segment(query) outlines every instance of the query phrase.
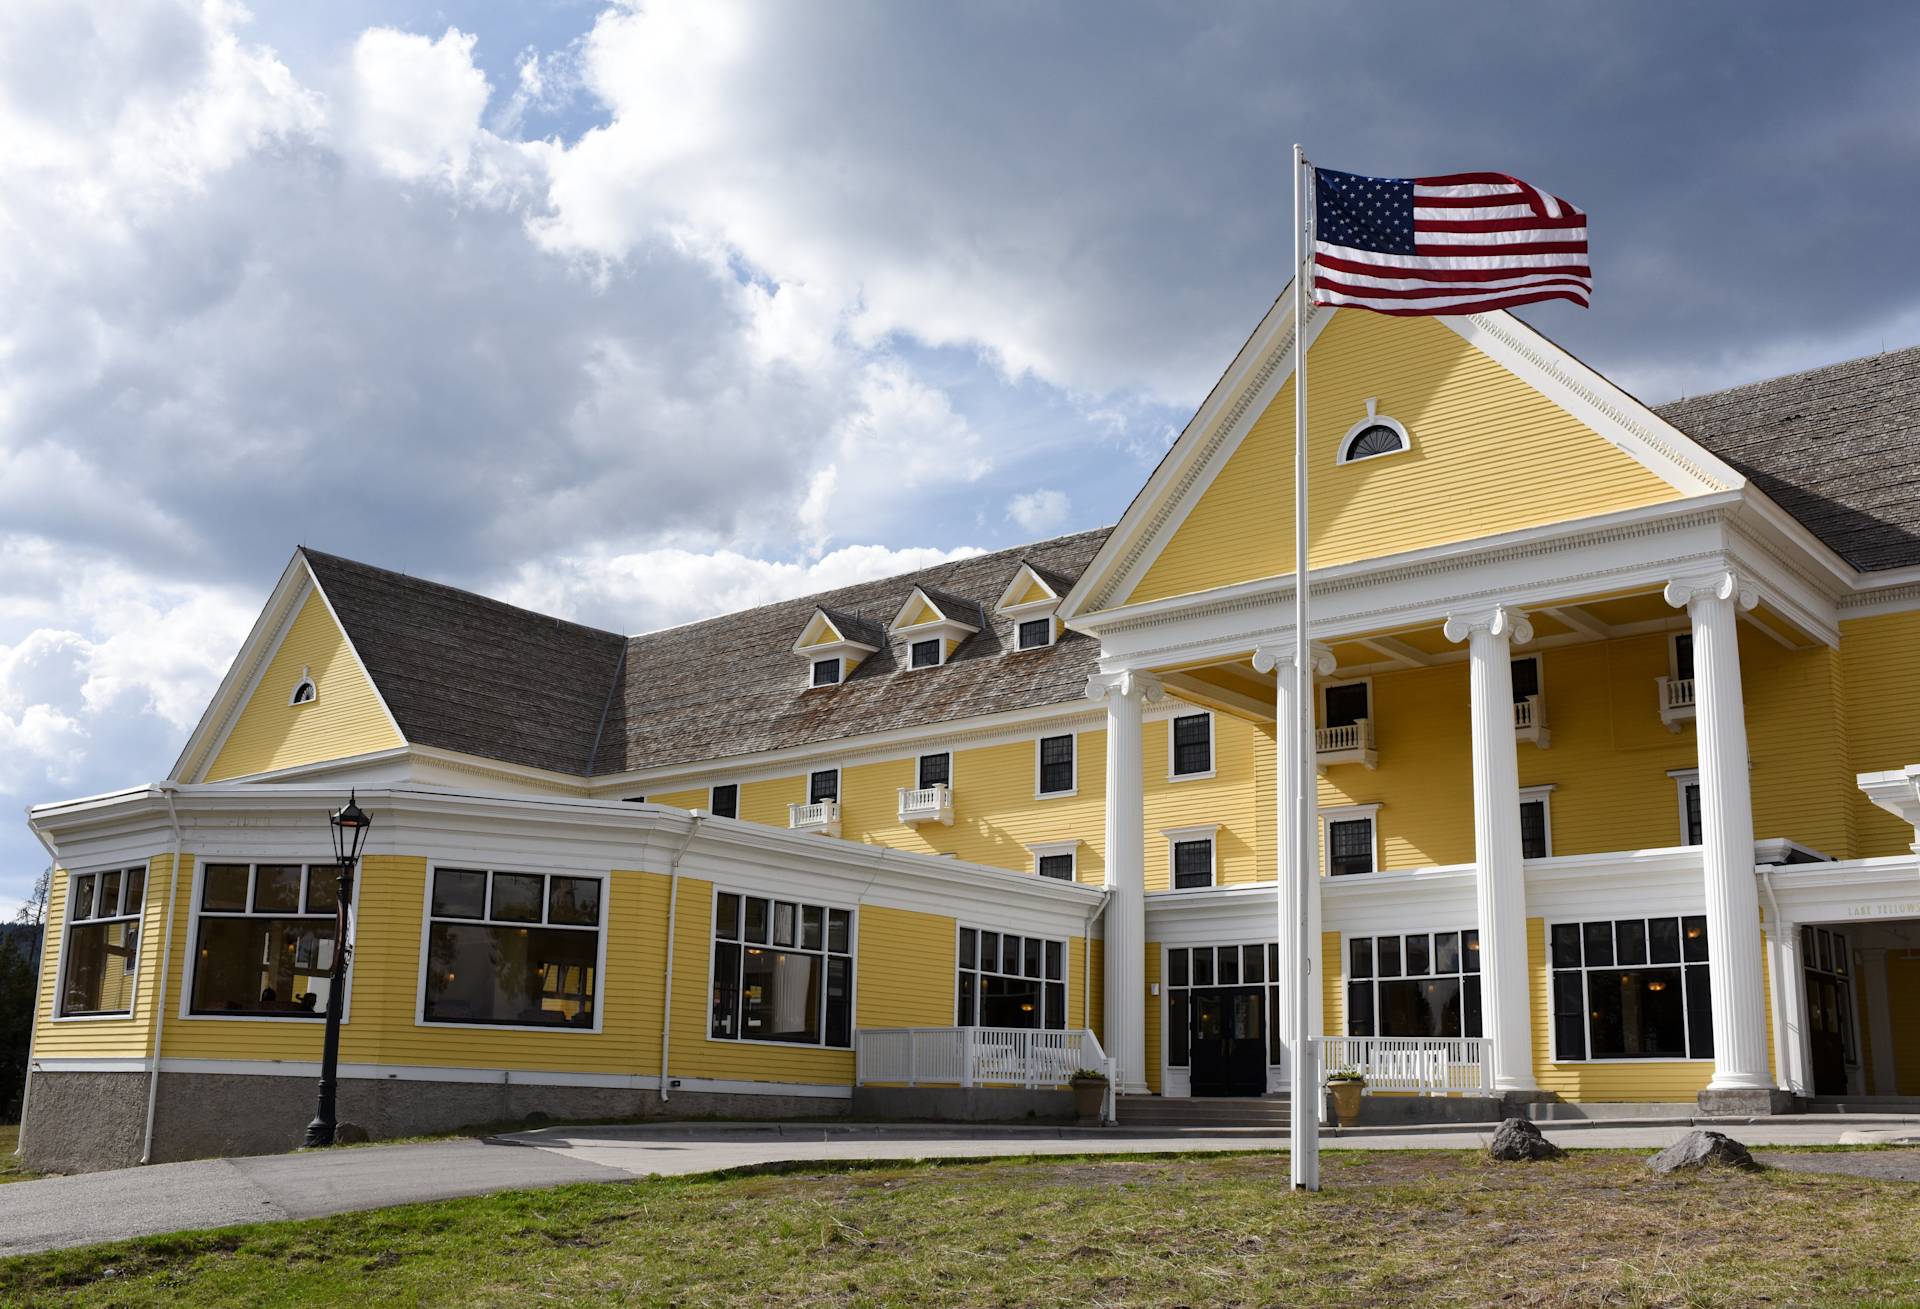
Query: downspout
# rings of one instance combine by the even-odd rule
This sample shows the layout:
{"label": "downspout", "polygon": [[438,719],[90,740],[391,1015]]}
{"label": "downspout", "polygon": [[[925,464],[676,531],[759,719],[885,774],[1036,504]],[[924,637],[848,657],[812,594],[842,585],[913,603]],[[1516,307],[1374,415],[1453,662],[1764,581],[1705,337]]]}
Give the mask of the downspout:
{"label": "downspout", "polygon": [[1787,1043],[1786,987],[1792,983],[1781,975],[1784,950],[1782,939],[1783,923],[1773,885],[1771,867],[1763,867],[1757,871],[1766,898],[1770,941],[1769,978],[1777,994],[1769,999],[1772,1019],[1776,1087],[1791,1089],[1792,1079],[1788,1074],[1792,1064]]}
{"label": "downspout", "polygon": [[166,801],[173,840],[167,908],[164,917],[162,953],[156,991],[152,1053],[149,1063],[149,1087],[145,1117],[142,1152],[138,1162],[142,1165],[150,1164],[153,1147],[162,1041],[167,1007],[167,988],[173,937],[173,919],[177,902],[178,878],[182,857],[182,834],[175,805],[176,783],[169,781],[158,784]]}
{"label": "downspout", "polygon": [[696,836],[707,813],[703,809],[689,810],[691,821],[686,838],[672,857],[669,864],[669,910],[667,919],[663,987],[662,1027],[658,1083],[659,1099],[663,1104],[669,1101],[669,1060],[672,1011],[674,955],[677,918],[677,896],[680,862]]}
{"label": "downspout", "polygon": [[[37,1024],[39,971],[43,967],[53,943],[48,940],[47,921],[51,905],[53,873],[60,863],[56,847],[32,820],[32,805],[27,807],[28,825],[49,855],[48,884],[48,904],[42,911],[39,955],[36,961],[35,1000],[29,1013],[28,1052],[23,1083],[19,1131],[16,1135],[16,1154],[24,1148],[34,1061],[31,1054]],[[57,1003],[57,997],[50,997],[50,1003]],[[65,923],[63,918],[63,936]]]}

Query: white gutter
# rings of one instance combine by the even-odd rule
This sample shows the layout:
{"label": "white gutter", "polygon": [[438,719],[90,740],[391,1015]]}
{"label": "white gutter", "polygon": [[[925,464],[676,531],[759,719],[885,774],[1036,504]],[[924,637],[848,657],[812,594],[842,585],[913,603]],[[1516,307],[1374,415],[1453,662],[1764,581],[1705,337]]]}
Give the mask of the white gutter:
{"label": "white gutter", "polygon": [[695,809],[689,811],[691,820],[686,838],[669,861],[669,909],[667,921],[663,985],[662,1025],[658,1083],[659,1099],[663,1104],[670,1100],[669,1058],[672,1015],[674,952],[677,919],[678,868],[682,858],[699,832],[703,820],[708,816],[707,811]]}
{"label": "white gutter", "polygon": [[170,965],[174,913],[178,897],[178,876],[182,859],[182,834],[175,805],[176,782],[168,781],[157,784],[166,801],[173,838],[173,845],[167,907],[163,922],[164,939],[156,989],[152,1051],[148,1066],[149,1084],[141,1153],[138,1163],[144,1165],[151,1163],[153,1146],[162,1042],[167,1005],[167,987]]}

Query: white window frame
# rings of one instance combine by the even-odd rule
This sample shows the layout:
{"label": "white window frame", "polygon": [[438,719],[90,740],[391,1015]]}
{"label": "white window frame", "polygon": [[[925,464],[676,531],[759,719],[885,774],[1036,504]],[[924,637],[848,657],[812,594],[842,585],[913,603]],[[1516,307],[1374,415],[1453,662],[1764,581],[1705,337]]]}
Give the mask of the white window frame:
{"label": "white window frame", "polygon": [[714,793],[723,786],[731,786],[734,790],[734,803],[735,813],[731,816],[737,819],[739,815],[741,798],[742,784],[737,782],[715,783],[709,786],[709,794],[708,815],[713,816],[719,816],[714,805]]}
{"label": "white window frame", "polygon": [[[1667,775],[1676,783],[1676,799],[1679,835],[1681,839],[1677,844],[1683,847],[1691,847],[1695,844],[1689,840],[1686,792],[1690,786],[1697,789],[1700,785],[1699,770],[1695,768],[1669,770]],[[1704,843],[1704,807],[1702,807],[1702,843]]]}
{"label": "white window frame", "polygon": [[[919,671],[943,666],[947,659],[947,641],[942,636],[916,636],[907,641],[907,655],[906,666],[903,671]],[[932,664],[916,665],[913,661],[913,654],[915,647],[929,643],[934,644],[935,658]]]}
{"label": "white window frame", "polygon": [[1065,856],[1073,862],[1070,877],[1063,880],[1078,883],[1078,850],[1081,843],[1077,840],[1062,841],[1031,843],[1027,847],[1033,858],[1033,874],[1040,877],[1040,862],[1043,858]]}
{"label": "white window frame", "polygon": [[[263,1014],[196,1013],[192,1009],[194,971],[200,952],[201,927],[205,918],[258,918],[272,915],[215,911],[210,914],[203,911],[205,869],[210,865],[242,864],[249,868],[248,903],[252,904],[257,867],[262,864],[275,865],[298,864],[303,868],[300,904],[304,906],[313,868],[337,869],[333,862],[307,863],[297,860],[194,855],[190,894],[190,921],[188,947],[181,982],[176,1018],[188,1022],[246,1022],[295,1024],[311,1028],[324,1024],[324,1018]],[[347,964],[341,981],[346,993],[341,1008],[342,1027],[351,1021],[355,963],[353,946],[357,937],[358,894],[347,913],[346,932]],[[302,913],[284,917],[321,917]],[[356,890],[362,871],[356,867]],[[424,928],[421,953],[424,961]]]}
{"label": "white window frame", "polygon": [[[1217,717],[1211,709],[1195,708],[1172,715],[1167,720],[1167,774],[1169,782],[1186,782],[1214,778],[1217,770]],[[1175,770],[1176,754],[1175,738],[1176,734],[1175,726],[1181,719],[1204,717],[1208,724],[1208,760],[1205,770],[1181,774]]]}
{"label": "white window frame", "polygon": [[[1071,1021],[1073,1013],[1071,941],[1066,937],[1045,936],[1023,930],[956,921],[954,938],[956,947],[955,986],[952,995],[951,1011],[958,1019],[959,977],[964,972],[971,972],[977,980],[982,974],[1000,977],[1012,976],[997,967],[990,971],[979,968],[979,935],[983,932],[992,932],[1003,938],[1009,935],[1043,942],[1041,978],[1026,979],[1023,974],[1019,980],[1037,980],[1040,987],[1042,1008],[1039,1023],[1031,1031],[1074,1031]],[[1046,988],[1053,982],[1045,974],[1044,943],[1057,944],[1061,950],[1061,979],[1063,1011],[1059,1028],[1048,1028],[1045,1023]],[[975,932],[975,967],[966,969],[958,962],[960,933],[963,929]],[[979,1012],[980,992],[976,981],[973,1010],[976,1020]]]}
{"label": "white window frame", "polygon": [[[56,965],[51,1022],[60,1023],[78,1023],[112,1021],[130,1021],[137,1015],[140,996],[139,965],[147,949],[144,927],[144,911],[152,889],[148,882],[152,865],[144,860],[128,864],[112,863],[90,868],[66,868],[58,958]],[[135,967],[126,1012],[64,1014],[65,980],[70,953],[71,932],[75,926],[117,921],[133,921],[136,930]],[[140,911],[132,916],[123,912],[77,920],[73,912],[78,878],[85,876],[94,876],[93,893],[97,904],[100,875],[118,872],[122,875],[119,909],[125,909],[125,874],[135,868],[142,870],[142,890]]]}
{"label": "white window frame", "polygon": [[[311,675],[309,668],[303,667],[302,673],[290,692],[288,701],[289,707],[299,707],[306,704],[318,703],[318,684]],[[302,688],[311,688],[313,694],[304,700],[299,696]]]}
{"label": "white window frame", "polygon": [[[1409,976],[1404,970],[1404,941],[1407,936],[1457,933],[1461,938],[1460,950],[1461,966],[1457,974],[1429,972],[1415,977],[1460,977],[1462,981],[1462,1038],[1433,1038],[1438,1039],[1488,1039],[1487,1015],[1489,987],[1486,981],[1483,949],[1481,970],[1470,972],[1464,967],[1468,952],[1466,933],[1479,931],[1477,922],[1469,920],[1460,924],[1341,932],[1338,998],[1341,1006],[1341,1024],[1345,1030],[1344,1035],[1352,1036],[1351,985],[1358,981],[1380,982],[1377,941],[1382,937],[1393,936],[1402,942],[1402,972],[1396,977],[1384,980],[1407,980]],[[1469,976],[1481,977],[1482,1033],[1480,1038],[1465,1038],[1464,979]],[[1370,978],[1360,979],[1352,976],[1351,941],[1366,939],[1374,942],[1374,973]],[[1374,994],[1376,1036],[1379,1023],[1379,994],[1377,984]],[[1390,1040],[1417,1038],[1381,1038]]]}
{"label": "white window frame", "polygon": [[948,762],[948,779],[945,784],[951,794],[955,785],[954,751],[950,749],[940,749],[916,753],[913,757],[912,789],[920,790],[921,761],[931,756],[946,755]]}
{"label": "white window frame", "polygon": [[[853,1049],[859,1026],[859,988],[862,971],[859,940],[860,912],[856,903],[824,898],[809,891],[803,898],[778,891],[715,883],[711,890],[706,934],[708,967],[706,1001],[700,1018],[704,1042],[722,1047],[757,1046],[790,1050],[845,1051]],[[744,1036],[714,1037],[712,1029],[712,1000],[717,972],[718,947],[723,943],[717,935],[718,901],[721,894],[732,894],[743,899],[786,900],[796,906],[845,911],[849,916],[848,958],[851,964],[852,982],[849,992],[849,1045],[827,1045],[824,1010],[822,1016],[822,1042],[814,1044],[769,1040]],[[817,953],[823,961],[821,982],[824,993],[825,981],[824,961],[834,954],[824,948]],[[793,949],[799,953],[812,953],[795,947],[772,946],[770,927],[768,949]],[[751,943],[742,938],[732,942],[744,949]],[[823,948],[828,927],[823,920]],[[740,1017],[744,1023],[744,1006]]]}
{"label": "white window frame", "polygon": [[843,796],[844,777],[840,765],[819,768],[810,768],[803,775],[803,798],[801,803],[809,805],[824,802],[812,800],[813,778],[821,773],[831,773],[835,775],[834,796],[832,803],[839,804]]}
{"label": "white window frame", "polygon": [[1330,824],[1340,822],[1366,820],[1369,824],[1372,849],[1373,872],[1365,874],[1340,874],[1344,877],[1375,875],[1383,871],[1380,847],[1380,834],[1377,816],[1381,803],[1369,803],[1320,809],[1321,875],[1328,878],[1336,876],[1331,868]]}
{"label": "white window frame", "polygon": [[[1692,1047],[1691,1019],[1686,1002],[1685,968],[1703,966],[1698,960],[1690,964],[1685,957],[1684,921],[1689,917],[1705,917],[1704,906],[1698,910],[1648,912],[1628,910],[1624,919],[1603,914],[1593,918],[1549,917],[1544,924],[1547,1023],[1550,1045],[1550,1063],[1577,1066],[1596,1066],[1681,1063],[1714,1064],[1714,1056],[1693,1057],[1689,1054],[1624,1058],[1593,1058],[1591,993],[1586,979],[1591,971],[1624,968],[1671,968],[1681,972],[1683,1038],[1688,1050]],[[1587,1055],[1582,1059],[1563,1058],[1558,1047],[1558,1032],[1554,1012],[1554,986],[1556,973],[1575,971],[1554,966],[1552,946],[1554,928],[1565,925],[1576,926],[1603,918],[1613,921],[1646,921],[1658,918],[1677,918],[1681,925],[1681,961],[1675,964],[1589,965],[1583,962],[1580,968],[1583,990],[1583,1014]],[[1710,987],[1715,984],[1715,958],[1709,937],[1709,957],[1705,962]],[[1715,1033],[1716,1048],[1720,1037]]]}
{"label": "white window frame", "polygon": [[[1166,842],[1167,889],[1171,891],[1217,889],[1221,886],[1217,835],[1221,825],[1216,823],[1161,830]],[[1205,887],[1180,887],[1176,885],[1175,847],[1182,843],[1201,841],[1207,841],[1209,848],[1209,881]]]}
{"label": "white window frame", "polygon": [[[845,657],[839,655],[812,658],[808,664],[808,684],[806,689],[813,690],[825,689],[843,684],[846,678]],[[836,676],[831,682],[821,683],[814,680],[814,671],[820,664],[829,662],[836,664]]]}
{"label": "white window frame", "polygon": [[[1054,613],[1049,613],[1032,617],[1015,616],[1012,654],[1048,648],[1057,643],[1059,635],[1059,619]],[[1020,631],[1027,623],[1044,621],[1047,625],[1047,640],[1038,646],[1021,646],[1020,641]]]}
{"label": "white window frame", "polygon": [[[1062,732],[1047,732],[1034,738],[1034,787],[1036,800],[1048,800],[1070,798],[1078,795],[1078,766],[1081,753],[1078,742],[1079,732],[1070,730]],[[1041,790],[1042,776],[1042,741],[1065,736],[1072,741],[1072,756],[1071,760],[1072,782],[1068,789],[1053,791]]]}
{"label": "white window frame", "polygon": [[[1379,459],[1412,453],[1413,440],[1407,428],[1396,419],[1373,413],[1374,401],[1368,400],[1369,415],[1349,428],[1336,447],[1336,465],[1369,464]],[[1401,438],[1400,450],[1359,458],[1350,457],[1350,447],[1361,433],[1375,426],[1389,428]]]}
{"label": "white window frame", "polygon": [[[477,1030],[516,1033],[549,1033],[588,1036],[602,1033],[606,987],[605,973],[611,910],[611,872],[555,867],[499,866],[480,861],[429,861],[421,903],[418,975],[414,1026],[421,1029]],[[491,927],[539,927],[572,932],[597,932],[592,1025],[588,1027],[502,1023],[468,1023],[425,1020],[424,1012],[430,931],[434,920]],[[493,878],[497,874],[574,878],[600,882],[599,923],[594,929],[571,925],[549,925],[544,921],[549,910],[550,892],[542,899],[542,923],[498,922],[491,917]],[[433,919],[431,908],[435,876],[441,866],[456,871],[488,873],[485,912],[483,919]],[[354,963],[349,955],[349,972]]]}
{"label": "white window frame", "polygon": [[1353,678],[1321,681],[1316,690],[1316,710],[1315,727],[1324,728],[1329,726],[1326,693],[1331,690],[1360,684],[1366,688],[1367,712],[1364,716],[1368,721],[1374,720],[1372,676]]}
{"label": "white window frame", "polygon": [[1520,787],[1519,798],[1521,806],[1537,801],[1541,804],[1543,817],[1543,831],[1546,849],[1541,858],[1554,858],[1553,847],[1551,807],[1551,793],[1557,788],[1557,784],[1549,783],[1528,787]]}

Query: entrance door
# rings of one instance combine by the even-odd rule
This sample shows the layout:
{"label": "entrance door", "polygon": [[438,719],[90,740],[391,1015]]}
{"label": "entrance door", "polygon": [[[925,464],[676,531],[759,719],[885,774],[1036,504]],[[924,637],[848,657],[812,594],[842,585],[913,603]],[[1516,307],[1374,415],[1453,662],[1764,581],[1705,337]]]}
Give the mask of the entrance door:
{"label": "entrance door", "polygon": [[1267,1064],[1262,987],[1194,989],[1190,1007],[1190,1086],[1193,1096],[1260,1096],[1266,1092]]}
{"label": "entrance door", "polygon": [[1806,974],[1809,1023],[1809,1041],[1814,1094],[1821,1096],[1844,1096],[1848,1090],[1845,1054],[1844,1024],[1846,1020],[1838,979],[1823,973],[1810,971]]}

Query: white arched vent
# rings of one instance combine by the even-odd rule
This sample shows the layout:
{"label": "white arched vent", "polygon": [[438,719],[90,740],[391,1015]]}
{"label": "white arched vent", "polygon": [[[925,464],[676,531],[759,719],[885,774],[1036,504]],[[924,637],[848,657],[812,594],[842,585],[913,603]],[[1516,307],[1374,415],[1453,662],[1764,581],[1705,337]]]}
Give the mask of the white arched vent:
{"label": "white arched vent", "polygon": [[295,685],[289,697],[289,705],[294,706],[311,703],[317,700],[317,686],[308,669],[303,668],[302,675]]}
{"label": "white arched vent", "polygon": [[1377,401],[1371,398],[1366,401],[1367,417],[1349,429],[1340,444],[1338,463],[1345,464],[1411,450],[1412,442],[1407,429],[1395,419],[1377,414]]}

